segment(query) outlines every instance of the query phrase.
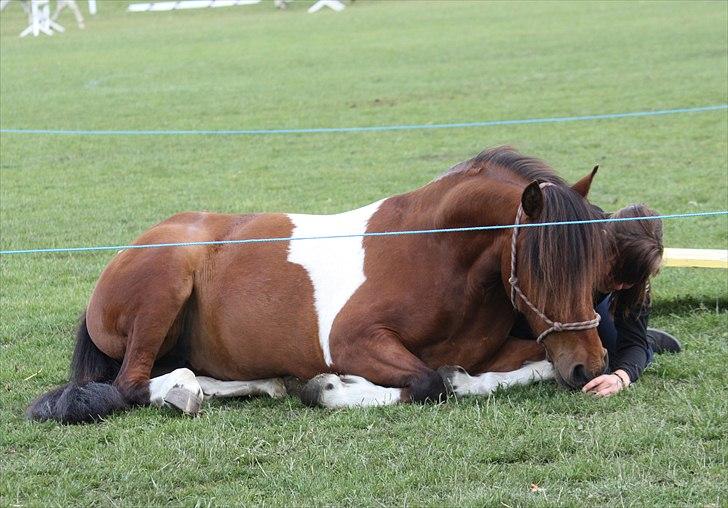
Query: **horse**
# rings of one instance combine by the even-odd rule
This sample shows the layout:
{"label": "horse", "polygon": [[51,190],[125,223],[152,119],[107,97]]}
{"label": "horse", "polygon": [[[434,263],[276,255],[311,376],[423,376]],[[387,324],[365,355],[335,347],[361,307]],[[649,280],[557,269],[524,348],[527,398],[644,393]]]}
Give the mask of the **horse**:
{"label": "horse", "polygon": [[[603,233],[593,222],[566,226],[507,228],[516,220],[527,224],[596,218],[586,198],[594,172],[570,186],[545,163],[508,147],[497,147],[455,166],[421,188],[333,216],[277,213],[223,214],[204,212],[179,213],[145,231],[134,244],[231,241],[275,237],[289,240],[247,245],[216,244],[119,250],[98,279],[78,329],[69,383],[42,395],[28,407],[30,419],[76,423],[97,421],[114,412],[137,406],[170,406],[195,415],[205,397],[262,394],[279,397],[287,393],[284,377],[300,378],[299,395],[305,404],[334,408],[443,400],[448,394],[488,393],[498,387],[554,377],[565,387],[577,389],[606,369],[606,355],[595,329],[591,291],[602,270]],[[508,336],[517,310],[523,313],[540,341],[521,341]],[[365,233],[460,228],[500,224],[501,229],[389,236],[361,235]],[[340,238],[290,240],[335,235]]]}

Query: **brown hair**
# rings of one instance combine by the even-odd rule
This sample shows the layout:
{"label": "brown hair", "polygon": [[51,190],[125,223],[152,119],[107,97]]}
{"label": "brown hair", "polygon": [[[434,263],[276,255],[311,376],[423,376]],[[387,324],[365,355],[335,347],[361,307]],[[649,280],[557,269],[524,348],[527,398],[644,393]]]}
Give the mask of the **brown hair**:
{"label": "brown hair", "polygon": [[[663,227],[660,219],[612,222],[607,224],[607,229],[612,245],[611,270],[608,276],[608,284],[620,283],[631,284],[632,287],[615,292],[612,304],[612,312],[620,312],[624,314],[648,306],[650,302],[649,293],[649,280],[658,273],[661,265],[663,252]],[[642,204],[635,204],[614,212],[611,218],[653,217],[659,214]]]}

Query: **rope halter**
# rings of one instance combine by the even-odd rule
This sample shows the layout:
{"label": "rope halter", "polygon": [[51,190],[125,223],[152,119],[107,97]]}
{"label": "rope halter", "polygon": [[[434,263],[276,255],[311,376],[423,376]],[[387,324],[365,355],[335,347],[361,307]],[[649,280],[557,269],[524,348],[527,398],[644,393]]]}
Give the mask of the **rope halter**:
{"label": "rope halter", "polygon": [[[520,227],[519,226],[523,213],[523,208],[520,203],[519,205],[514,224],[511,243],[511,272],[508,281],[511,286],[511,301],[514,308],[518,310],[516,295],[518,295],[528,307],[548,325],[548,328],[539,335],[536,340],[539,344],[548,334],[555,332],[585,330],[595,328],[600,324],[601,317],[597,312],[592,320],[577,322],[563,323],[549,319],[544,313],[534,306],[519,287],[516,275],[516,260],[517,238]],[[540,189],[555,185],[549,182],[539,184]]]}

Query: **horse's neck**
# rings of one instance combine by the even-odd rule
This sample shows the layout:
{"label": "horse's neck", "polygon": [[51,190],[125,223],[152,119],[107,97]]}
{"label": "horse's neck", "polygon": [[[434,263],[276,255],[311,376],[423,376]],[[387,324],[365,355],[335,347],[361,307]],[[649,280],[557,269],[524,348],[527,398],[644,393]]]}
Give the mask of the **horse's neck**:
{"label": "horse's neck", "polygon": [[[520,198],[521,189],[513,183],[481,177],[450,175],[436,180],[421,188],[391,199],[397,199],[401,209],[406,211],[400,215],[409,222],[408,227],[416,227],[422,229],[444,229],[476,227],[494,225],[507,225],[513,223]],[[473,256],[477,257],[493,243],[501,241],[502,237],[508,236],[509,230],[503,229],[473,233],[452,233],[436,236],[455,248],[463,256],[474,261]]]}
{"label": "horse's neck", "polygon": [[518,181],[490,178],[481,175],[471,176],[454,174],[436,180],[410,194],[435,212],[435,219],[440,227],[464,227],[512,223],[519,203],[522,187]]}
{"label": "horse's neck", "polygon": [[[457,312],[452,323],[452,333],[466,335],[481,334],[485,323],[502,323],[504,313],[511,309],[504,283],[508,275],[503,276],[504,262],[509,255],[510,235],[509,228],[489,231],[407,236],[408,247],[420,260],[430,262],[434,273],[445,278],[451,284],[461,284]],[[381,210],[383,212],[375,227],[389,230],[467,227],[513,223],[520,193],[511,185],[502,186],[447,176],[414,191],[384,200]],[[506,333],[499,328],[493,330],[492,338]]]}
{"label": "horse's neck", "polygon": [[[385,200],[380,214],[370,226],[380,230],[431,229],[481,226],[512,223],[519,196],[513,187],[469,181],[448,176],[417,190]],[[480,305],[484,298],[507,301],[504,288],[508,275],[502,271],[507,268],[506,260],[509,256],[510,229],[499,229],[490,231],[470,232],[454,232],[441,234],[411,235],[406,240],[410,250],[423,260],[427,259],[438,272],[462,281],[464,302]],[[463,309],[471,307],[466,304]]]}

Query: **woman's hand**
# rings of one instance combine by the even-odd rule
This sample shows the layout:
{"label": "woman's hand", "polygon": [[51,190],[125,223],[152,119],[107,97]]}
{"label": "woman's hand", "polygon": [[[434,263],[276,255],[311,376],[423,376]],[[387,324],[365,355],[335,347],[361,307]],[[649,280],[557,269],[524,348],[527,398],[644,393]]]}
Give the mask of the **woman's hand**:
{"label": "woman's hand", "polygon": [[611,374],[607,374],[596,377],[587,383],[582,389],[583,392],[593,394],[602,397],[610,396],[629,386],[629,376],[623,370],[618,370]]}

